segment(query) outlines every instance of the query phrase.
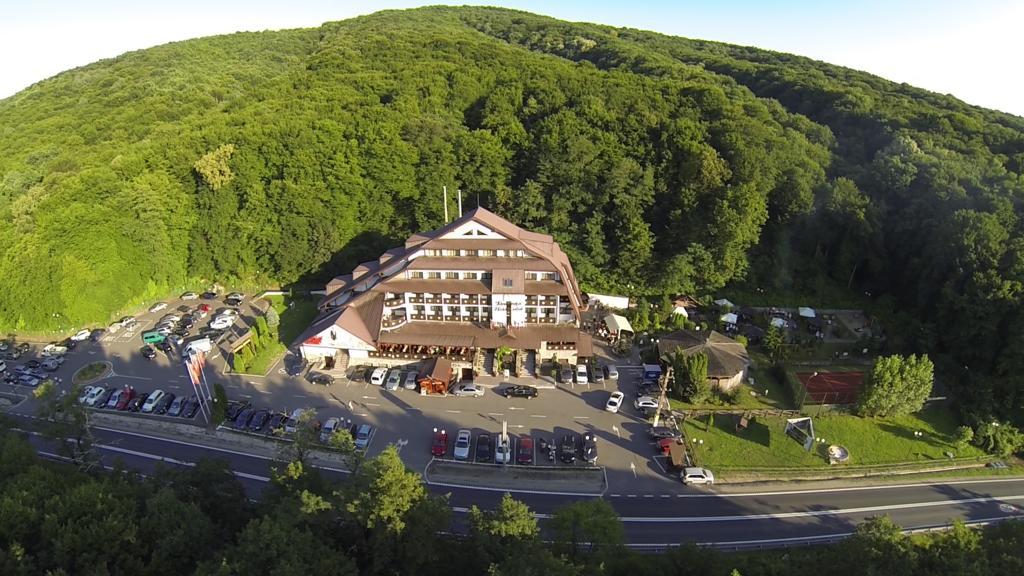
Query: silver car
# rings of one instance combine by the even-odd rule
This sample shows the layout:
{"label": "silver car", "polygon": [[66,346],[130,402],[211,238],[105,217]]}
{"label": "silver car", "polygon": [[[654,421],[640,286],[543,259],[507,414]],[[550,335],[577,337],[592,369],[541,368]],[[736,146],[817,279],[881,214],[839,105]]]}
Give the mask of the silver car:
{"label": "silver car", "polygon": [[452,393],[456,396],[460,396],[482,397],[484,394],[484,389],[471,382],[460,382],[453,388]]}
{"label": "silver car", "polygon": [[467,429],[459,430],[455,444],[453,453],[456,460],[467,460],[469,457],[471,445],[471,432]]}

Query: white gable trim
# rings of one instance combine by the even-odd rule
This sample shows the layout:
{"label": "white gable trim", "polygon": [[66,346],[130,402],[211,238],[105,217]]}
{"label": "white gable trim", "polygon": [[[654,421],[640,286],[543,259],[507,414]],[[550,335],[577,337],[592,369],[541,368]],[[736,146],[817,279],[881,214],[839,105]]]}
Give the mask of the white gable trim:
{"label": "white gable trim", "polygon": [[337,325],[331,325],[318,334],[309,338],[302,344],[305,346],[312,346],[324,348],[342,349],[349,350],[366,350],[371,351],[376,349],[372,343],[368,343],[350,333]]}
{"label": "white gable trim", "polygon": [[507,240],[508,238],[483,225],[478,222],[470,220],[444,235],[440,237],[444,239],[482,239]]}

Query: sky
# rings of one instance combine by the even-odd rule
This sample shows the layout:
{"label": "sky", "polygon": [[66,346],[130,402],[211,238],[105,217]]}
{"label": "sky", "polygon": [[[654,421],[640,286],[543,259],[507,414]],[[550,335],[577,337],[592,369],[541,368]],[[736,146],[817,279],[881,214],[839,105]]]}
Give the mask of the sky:
{"label": "sky", "polygon": [[[1021,72],[1021,58],[1024,53],[1024,0],[708,0],[642,1],[525,0],[486,2],[563,19],[645,29],[672,35],[752,46],[796,54],[873,73],[888,79],[951,95],[969,103],[1024,116],[1024,76]],[[309,27],[389,8],[405,8],[439,3],[407,1],[245,0],[31,0],[0,0],[0,99],[60,72],[130,51],[179,40],[232,32]]]}

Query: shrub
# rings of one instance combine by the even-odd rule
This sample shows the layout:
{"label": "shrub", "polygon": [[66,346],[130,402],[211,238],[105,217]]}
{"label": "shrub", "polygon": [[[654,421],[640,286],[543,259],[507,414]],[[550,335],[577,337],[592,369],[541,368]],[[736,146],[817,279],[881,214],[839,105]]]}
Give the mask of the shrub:
{"label": "shrub", "polygon": [[225,389],[221,383],[214,383],[214,401],[211,408],[211,420],[213,426],[217,426],[225,420],[226,416],[226,409],[228,401]]}

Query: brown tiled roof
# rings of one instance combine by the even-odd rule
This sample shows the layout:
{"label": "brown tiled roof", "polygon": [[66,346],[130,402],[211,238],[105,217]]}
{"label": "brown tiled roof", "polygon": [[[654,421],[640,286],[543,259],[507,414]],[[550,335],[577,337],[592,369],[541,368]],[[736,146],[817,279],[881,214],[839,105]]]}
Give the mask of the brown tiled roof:
{"label": "brown tiled roof", "polygon": [[713,378],[730,378],[743,371],[749,364],[749,357],[744,346],[727,336],[716,331],[710,331],[702,332],[698,331],[680,330],[660,337],[657,345],[660,357],[665,358],[679,348],[687,356],[703,352],[708,355],[708,377]]}
{"label": "brown tiled roof", "polygon": [[495,294],[525,294],[525,276],[523,271],[519,270],[499,269],[494,269],[492,275],[491,284],[491,292]]}
{"label": "brown tiled roof", "polygon": [[576,342],[580,345],[591,345],[590,337],[573,326],[529,326],[517,328],[508,331],[474,323],[430,322],[413,321],[395,330],[382,332],[379,341],[383,343],[491,348],[497,348],[504,345],[517,349],[539,349],[541,342]]}
{"label": "brown tiled roof", "polygon": [[559,282],[548,280],[543,281],[525,281],[523,293],[529,295],[568,295],[569,291],[565,285]]}

